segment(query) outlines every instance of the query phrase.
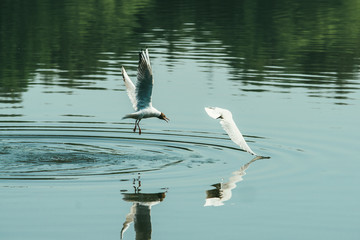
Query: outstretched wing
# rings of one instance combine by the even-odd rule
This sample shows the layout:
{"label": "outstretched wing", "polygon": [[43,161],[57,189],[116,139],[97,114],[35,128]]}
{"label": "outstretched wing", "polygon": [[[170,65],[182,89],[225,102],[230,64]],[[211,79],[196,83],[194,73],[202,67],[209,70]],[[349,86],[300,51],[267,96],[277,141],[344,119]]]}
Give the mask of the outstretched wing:
{"label": "outstretched wing", "polygon": [[135,86],[132,81],[131,81],[124,68],[123,66],[122,69],[122,74],[123,78],[127,91],[127,93],[129,97],[133,107],[135,110],[136,112],[137,110],[137,102],[135,90]]}
{"label": "outstretched wing", "polygon": [[250,153],[251,154],[256,155],[247,144],[245,140],[240,131],[233,120],[231,112],[225,109],[220,108],[216,107],[206,107],[205,109],[209,116],[215,119],[220,119],[220,123],[225,131],[226,131],[232,141],[236,144],[240,146],[240,148]]}
{"label": "outstretched wing", "polygon": [[151,103],[151,99],[153,84],[154,83],[148,50],[146,49],[147,50],[142,50],[139,54],[139,62],[136,89],[137,110],[140,110],[147,107],[152,104]]}
{"label": "outstretched wing", "polygon": [[134,221],[136,213],[136,204],[135,205],[134,203],[130,209],[130,213],[127,214],[125,222],[123,223],[123,227],[122,227],[120,235],[120,239],[123,239],[123,236],[125,232],[129,227],[132,222]]}

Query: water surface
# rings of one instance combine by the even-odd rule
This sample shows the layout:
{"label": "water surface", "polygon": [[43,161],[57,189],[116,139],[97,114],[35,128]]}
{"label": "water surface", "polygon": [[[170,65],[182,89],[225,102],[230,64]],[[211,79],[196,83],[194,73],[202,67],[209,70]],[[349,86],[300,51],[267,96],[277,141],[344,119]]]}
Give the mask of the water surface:
{"label": "water surface", "polygon": [[[151,0],[140,3],[119,1],[56,2],[48,1],[5,1],[0,4],[0,236],[5,239],[101,239],[200,239],[237,239],[241,238],[264,239],[359,239],[360,210],[359,205],[358,153],[360,81],[359,70],[360,7],[356,1],[317,1],[296,3],[289,1],[231,1],[220,3],[204,1],[173,3],[167,1]],[[172,120],[168,123],[153,118],[141,121],[143,134],[132,133],[133,120],[120,120],[124,115],[133,111],[122,81],[120,67],[125,66],[131,79],[135,82],[139,49],[149,47],[155,81],[152,103]],[[204,110],[204,106],[216,106],[229,109],[251,149],[271,159],[257,159],[237,147],[227,136],[217,121],[208,117]]]}

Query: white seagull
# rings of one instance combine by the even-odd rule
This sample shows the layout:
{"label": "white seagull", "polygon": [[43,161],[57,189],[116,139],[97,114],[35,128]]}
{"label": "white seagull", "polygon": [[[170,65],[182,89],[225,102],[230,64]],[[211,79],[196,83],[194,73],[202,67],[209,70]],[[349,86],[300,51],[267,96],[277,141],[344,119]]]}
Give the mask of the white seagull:
{"label": "white seagull", "polygon": [[247,144],[245,140],[240,131],[233,120],[232,115],[232,114],[229,110],[220,108],[218,107],[205,107],[205,110],[209,116],[215,119],[220,119],[220,123],[225,131],[226,131],[232,141],[239,146],[243,150],[253,155],[258,156],[251,149]]}
{"label": "white seagull", "polygon": [[138,67],[136,87],[130,79],[125,70],[122,66],[122,75],[124,80],[128,95],[135,111],[134,113],[128,114],[123,117],[123,119],[127,118],[131,118],[135,119],[135,126],[133,130],[135,133],[137,126],[139,129],[139,134],[141,134],[141,129],[138,123],[144,118],[156,117],[165,121],[168,122],[169,120],[164,114],[152,106],[151,96],[154,82],[153,77],[148,50],[146,49],[139,52],[139,63]]}

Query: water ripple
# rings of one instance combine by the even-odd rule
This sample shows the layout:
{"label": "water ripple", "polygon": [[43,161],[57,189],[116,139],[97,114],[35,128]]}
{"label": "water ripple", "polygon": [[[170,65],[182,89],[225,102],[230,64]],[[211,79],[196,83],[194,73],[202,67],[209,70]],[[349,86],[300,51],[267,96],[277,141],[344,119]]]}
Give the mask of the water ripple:
{"label": "water ripple", "polygon": [[136,172],[156,171],[161,169],[179,164],[186,168],[190,168],[219,161],[224,152],[236,152],[241,151],[229,141],[226,136],[203,132],[187,132],[183,131],[167,132],[154,132],[150,130],[141,136],[133,133],[126,124],[103,124],[95,123],[76,126],[72,123],[57,125],[26,123],[6,123],[2,122],[0,142],[0,179],[37,180],[79,179],[86,177],[112,176],[118,174],[126,174]]}

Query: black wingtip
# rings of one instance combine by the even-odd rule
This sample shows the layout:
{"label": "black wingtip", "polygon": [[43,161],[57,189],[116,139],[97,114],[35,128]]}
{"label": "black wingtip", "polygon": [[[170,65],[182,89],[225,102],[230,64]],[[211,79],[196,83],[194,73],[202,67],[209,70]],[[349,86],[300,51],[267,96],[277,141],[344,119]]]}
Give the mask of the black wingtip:
{"label": "black wingtip", "polygon": [[143,56],[143,52],[144,52],[141,48],[141,51],[139,53],[139,64],[142,62],[144,54]]}
{"label": "black wingtip", "polygon": [[139,52],[140,55],[141,53],[146,51],[147,49],[148,51],[148,47],[144,47],[146,48],[141,48]]}
{"label": "black wingtip", "polygon": [[139,53],[139,65],[143,60],[148,61],[146,59],[147,53],[146,52],[147,48],[143,49],[142,48],[140,52]]}

